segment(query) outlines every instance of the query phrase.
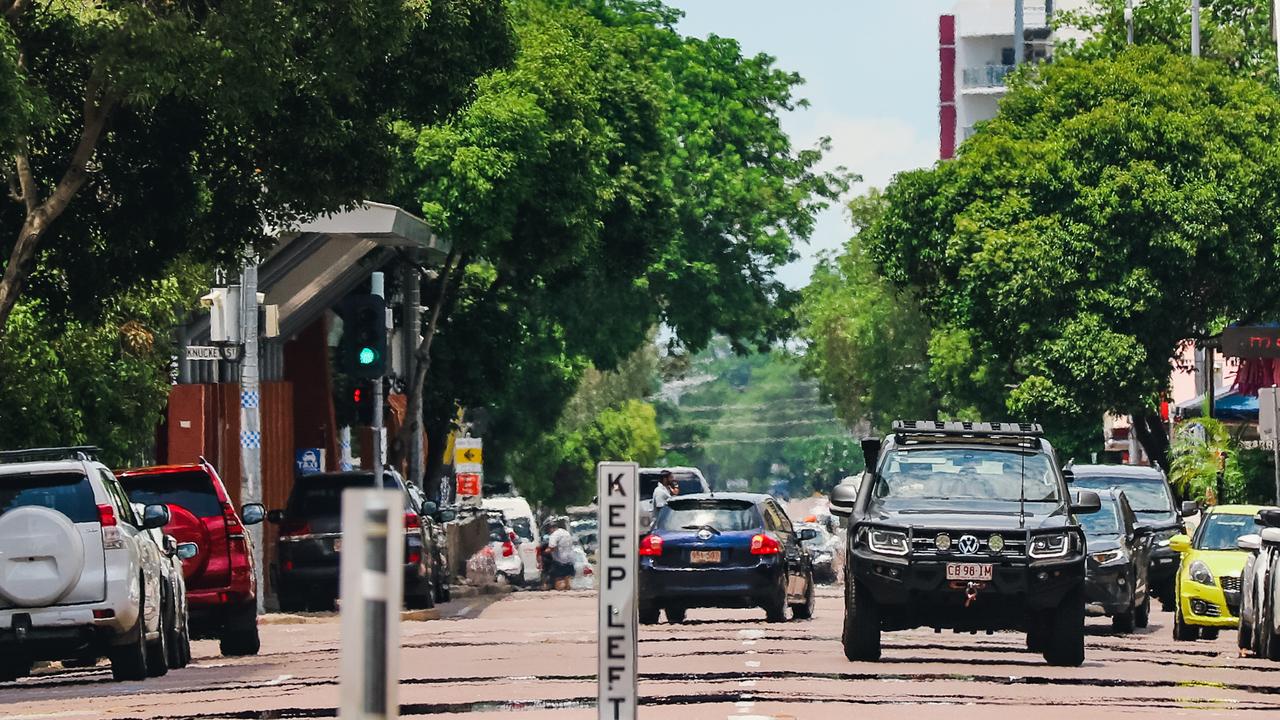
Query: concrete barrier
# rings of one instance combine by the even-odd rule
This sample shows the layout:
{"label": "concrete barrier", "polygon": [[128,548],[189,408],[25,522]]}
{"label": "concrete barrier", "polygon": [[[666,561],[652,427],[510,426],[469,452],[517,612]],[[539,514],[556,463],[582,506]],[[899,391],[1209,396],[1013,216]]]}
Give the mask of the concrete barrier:
{"label": "concrete barrier", "polygon": [[467,562],[470,557],[488,544],[489,540],[488,519],[483,515],[473,515],[459,518],[445,524],[446,538],[448,549],[448,562],[455,578],[466,578]]}

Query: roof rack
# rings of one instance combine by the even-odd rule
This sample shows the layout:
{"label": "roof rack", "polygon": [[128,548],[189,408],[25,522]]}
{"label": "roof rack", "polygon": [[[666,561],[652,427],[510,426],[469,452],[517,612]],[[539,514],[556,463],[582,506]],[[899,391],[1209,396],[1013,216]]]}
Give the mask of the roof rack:
{"label": "roof rack", "polygon": [[33,448],[17,450],[0,451],[0,464],[68,460],[91,461],[96,460],[101,451],[97,446],[76,446],[40,448]]}
{"label": "roof rack", "polygon": [[1042,427],[1036,423],[946,421],[907,421],[899,420],[892,423],[892,430],[895,435],[904,436],[943,436],[972,438],[993,437],[1042,438],[1044,434]]}

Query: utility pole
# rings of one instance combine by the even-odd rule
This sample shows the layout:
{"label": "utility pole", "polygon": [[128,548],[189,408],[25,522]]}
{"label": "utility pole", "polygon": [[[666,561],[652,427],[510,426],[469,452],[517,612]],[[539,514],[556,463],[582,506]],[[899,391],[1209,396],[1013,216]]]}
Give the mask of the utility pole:
{"label": "utility pole", "polygon": [[1014,0],[1014,62],[1015,68],[1024,62],[1025,48],[1024,7],[1023,0]]}
{"label": "utility pole", "polygon": [[[409,262],[402,263],[402,283],[404,295],[404,301],[402,321],[403,334],[402,351],[403,360],[402,367],[403,377],[410,379],[414,377],[416,366],[416,353],[421,337],[421,280],[417,266],[419,254],[416,250],[409,250]],[[417,418],[406,417],[405,422],[411,425],[416,424],[418,430],[411,435],[407,449],[408,465],[408,476],[407,481],[427,490],[423,474],[423,438],[421,413]]]}
{"label": "utility pole", "polygon": [[1192,0],[1191,5],[1191,55],[1194,57],[1200,57],[1200,15],[1201,5],[1200,0]]}
{"label": "utility pole", "polygon": [[[241,504],[262,503],[260,389],[258,366],[258,265],[255,257],[243,269],[241,280],[240,303],[240,333],[243,346],[240,385],[241,410],[240,414]],[[251,539],[254,553],[258,611],[263,613],[265,596],[262,572],[264,567],[262,528],[261,523],[246,527]]]}
{"label": "utility pole", "polygon": [[1134,45],[1134,5],[1133,0],[1126,0],[1124,15],[1126,25],[1127,41],[1128,45]]}
{"label": "utility pole", "polygon": [[[383,467],[384,433],[383,420],[383,377],[377,377],[373,383],[373,453],[373,465],[374,487],[379,489],[382,485]],[[371,287],[370,294],[381,298],[385,298],[384,283],[384,275],[380,272],[373,272],[371,276]],[[386,314],[384,310],[380,322],[386,323]]]}

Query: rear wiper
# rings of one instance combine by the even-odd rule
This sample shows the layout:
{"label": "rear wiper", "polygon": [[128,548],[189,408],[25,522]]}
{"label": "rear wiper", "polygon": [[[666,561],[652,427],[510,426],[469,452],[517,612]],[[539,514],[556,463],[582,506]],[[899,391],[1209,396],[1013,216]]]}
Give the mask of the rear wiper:
{"label": "rear wiper", "polygon": [[710,525],[685,525],[680,529],[693,530],[698,530],[705,529],[714,534],[717,535],[721,534],[721,531]]}

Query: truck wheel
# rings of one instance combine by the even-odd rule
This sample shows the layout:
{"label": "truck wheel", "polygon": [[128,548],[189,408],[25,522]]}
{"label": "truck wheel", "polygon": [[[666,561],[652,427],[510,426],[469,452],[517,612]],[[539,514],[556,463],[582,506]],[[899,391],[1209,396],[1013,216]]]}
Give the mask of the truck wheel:
{"label": "truck wheel", "polygon": [[685,622],[686,612],[686,608],[682,606],[667,606],[665,609],[666,618],[668,623],[677,624]]}
{"label": "truck wheel", "polygon": [[659,622],[660,609],[656,606],[644,605],[639,606],[638,612],[639,622],[644,625],[653,625]]}
{"label": "truck wheel", "polygon": [[1242,619],[1238,627],[1237,642],[1239,650],[1243,651],[1252,649],[1252,637],[1251,626]]}
{"label": "truck wheel", "polygon": [[124,645],[113,647],[109,654],[113,678],[117,681],[144,680],[147,676],[147,667],[144,612],[145,608],[145,595],[140,592],[139,614],[135,629],[130,633],[135,637]]}
{"label": "truck wheel", "polygon": [[842,641],[846,658],[850,661],[878,661],[881,656],[880,620],[878,608],[869,593],[852,577],[847,577],[846,603],[842,636]]}
{"label": "truck wheel", "polygon": [[1187,625],[1184,620],[1179,608],[1175,613],[1173,627],[1173,636],[1176,641],[1194,641],[1199,637],[1198,629],[1194,626]]}
{"label": "truck wheel", "polygon": [[1027,629],[1026,642],[1027,651],[1035,653],[1043,653],[1046,645],[1046,638],[1048,634],[1048,620],[1039,613],[1036,613],[1030,618]]}
{"label": "truck wheel", "polygon": [[1200,634],[1200,638],[1207,640],[1216,640],[1219,636],[1219,628],[1210,628],[1206,627],[1201,629]]}
{"label": "truck wheel", "polygon": [[1051,616],[1049,630],[1043,653],[1046,662],[1055,666],[1080,666],[1084,660],[1084,596],[1081,587],[1069,592]]}
{"label": "truck wheel", "polygon": [[233,612],[228,618],[220,636],[220,653],[225,656],[242,656],[257,655],[260,650],[260,637],[257,622],[257,604],[251,603],[246,606]]}
{"label": "truck wheel", "polygon": [[1136,610],[1131,606],[1128,610],[1117,614],[1112,617],[1112,627],[1114,632],[1124,634],[1129,634],[1133,632],[1136,624]]}
{"label": "truck wheel", "polygon": [[19,657],[13,658],[5,658],[0,661],[0,682],[9,682],[29,675],[32,667],[32,661]]}
{"label": "truck wheel", "polygon": [[1149,593],[1144,599],[1143,603],[1136,609],[1135,616],[1135,624],[1137,628],[1144,629],[1148,627],[1149,623],[1151,604],[1151,599]]}

